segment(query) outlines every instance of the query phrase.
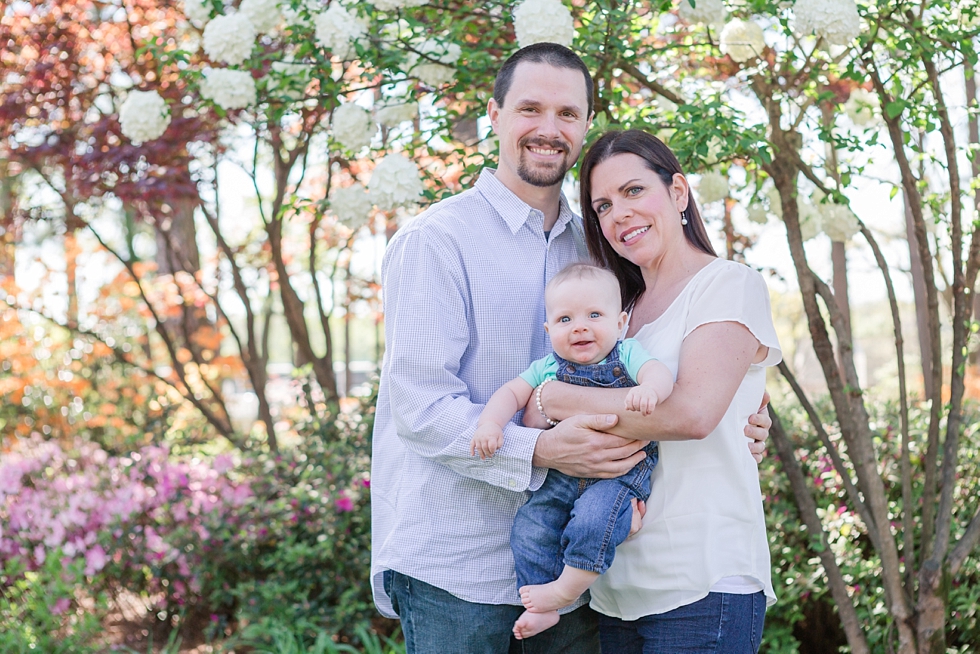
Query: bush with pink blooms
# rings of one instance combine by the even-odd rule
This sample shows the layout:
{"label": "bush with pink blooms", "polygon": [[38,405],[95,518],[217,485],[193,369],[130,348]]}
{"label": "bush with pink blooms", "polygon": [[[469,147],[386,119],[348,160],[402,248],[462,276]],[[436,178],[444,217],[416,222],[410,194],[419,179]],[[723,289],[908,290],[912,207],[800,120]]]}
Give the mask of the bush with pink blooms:
{"label": "bush with pink blooms", "polygon": [[[249,458],[178,453],[160,445],[147,447],[116,457],[90,442],[77,442],[68,448],[36,437],[7,444],[0,466],[0,618],[36,649],[44,644],[35,635],[50,629],[52,621],[68,631],[75,617],[90,614],[99,596],[111,598],[122,589],[139,595],[161,621],[189,612],[210,617],[210,637],[221,638],[247,625],[282,623],[311,636],[326,630],[349,641],[375,617],[368,578],[370,548],[369,461],[372,408],[367,402],[357,414],[320,410],[320,416],[295,425],[297,444],[276,454],[261,453]],[[29,587],[53,583],[51,577],[63,569],[75,572],[58,582],[60,593],[47,604],[18,601],[11,590],[30,579]],[[85,651],[79,639],[74,640],[77,651]],[[21,606],[15,620],[13,606]]]}

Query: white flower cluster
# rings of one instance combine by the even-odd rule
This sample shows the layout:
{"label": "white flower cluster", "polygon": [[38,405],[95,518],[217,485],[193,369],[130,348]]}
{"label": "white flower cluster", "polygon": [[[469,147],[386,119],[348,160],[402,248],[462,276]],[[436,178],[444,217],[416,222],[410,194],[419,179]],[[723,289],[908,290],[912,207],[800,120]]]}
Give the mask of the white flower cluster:
{"label": "white flower cluster", "polygon": [[725,8],[722,0],[694,0],[694,6],[692,6],[692,0],[680,0],[678,8],[678,16],[689,23],[701,23],[712,26],[720,27],[724,24],[725,16]]}
{"label": "white flower cluster", "polygon": [[765,42],[762,28],[756,23],[752,21],[745,21],[736,18],[726,24],[720,35],[720,49],[723,54],[727,54],[735,61],[741,63],[760,56],[765,48]]}
{"label": "white flower cluster", "polygon": [[375,8],[382,11],[395,11],[401,8],[421,6],[427,4],[430,0],[372,0],[372,4],[374,4]]}
{"label": "white flower cluster", "polygon": [[844,108],[848,116],[853,123],[858,126],[866,126],[875,122],[877,117],[875,111],[878,104],[876,95],[862,88],[858,88],[852,91],[848,99],[844,104]]}
{"label": "white flower cluster", "polygon": [[848,206],[829,202],[819,206],[821,218],[821,230],[828,235],[832,241],[847,242],[860,231],[858,220]]}
{"label": "white flower cluster", "polygon": [[255,29],[247,17],[241,14],[232,14],[216,17],[208,23],[203,32],[203,43],[206,54],[214,61],[218,61],[231,65],[241,64],[251,53],[256,37]]}
{"label": "white flower cluster", "polygon": [[200,87],[202,96],[214,102],[223,109],[228,110],[243,108],[255,103],[256,99],[256,88],[254,79],[249,72],[239,70],[206,68],[203,72],[203,77]]}
{"label": "white flower cluster", "polygon": [[406,103],[389,104],[378,107],[375,114],[377,121],[382,125],[389,128],[393,128],[398,126],[405,122],[412,121],[418,116],[419,111],[417,102],[410,102]]}
{"label": "white flower cluster", "polygon": [[210,19],[210,8],[204,4],[203,0],[184,0],[184,12],[188,19],[193,23],[200,25],[207,23]]}
{"label": "white flower cluster", "polygon": [[350,103],[341,105],[333,111],[332,120],[332,132],[335,140],[346,149],[352,152],[357,152],[369,145],[377,130],[377,125],[374,121],[369,111],[355,104]]}
{"label": "white flower cluster", "polygon": [[514,11],[514,25],[516,34],[520,48],[540,42],[551,42],[570,47],[575,36],[575,30],[572,15],[566,6],[559,0],[524,0]]}
{"label": "white flower cluster", "polygon": [[410,53],[406,59],[406,67],[409,73],[428,86],[437,87],[449,83],[456,73],[453,67],[461,55],[461,47],[454,43],[446,44],[430,38],[420,45],[417,50],[421,55],[414,52]]}
{"label": "white flower cluster", "polygon": [[796,0],[793,9],[794,14],[793,29],[803,37],[814,33],[832,45],[847,45],[861,33],[861,23],[854,0]]}
{"label": "white flower cluster", "polygon": [[138,144],[159,138],[165,132],[171,121],[170,111],[166,103],[157,91],[134,91],[130,92],[120,109],[119,118],[122,133],[133,142]]}
{"label": "white flower cluster", "polygon": [[277,27],[282,19],[278,0],[243,0],[240,6],[240,12],[250,21],[257,32],[262,33],[268,33]]}
{"label": "white flower cluster", "polygon": [[759,224],[766,224],[768,220],[768,211],[761,203],[752,203],[747,210],[747,217],[751,222]]}
{"label": "white flower cluster", "polygon": [[802,239],[804,242],[812,239],[819,235],[822,229],[822,217],[818,208],[798,197],[797,201],[798,215]]}
{"label": "white flower cluster", "polygon": [[315,30],[315,37],[318,45],[330,50],[334,55],[344,60],[351,58],[355,53],[354,44],[366,34],[366,28],[363,22],[336,1],[324,12],[317,14],[314,20]]}
{"label": "white flower cluster", "polygon": [[729,185],[727,177],[719,172],[715,171],[709,171],[702,175],[698,188],[698,195],[703,205],[719,201],[725,199],[729,194]]}
{"label": "white flower cluster", "polygon": [[330,207],[340,222],[353,231],[357,230],[368,222],[373,204],[370,196],[361,184],[355,183],[348,187],[335,189],[330,201]]}
{"label": "white flower cluster", "polygon": [[423,189],[421,177],[417,166],[401,154],[392,154],[383,158],[374,169],[369,185],[371,199],[378,208],[385,211],[416,202]]}

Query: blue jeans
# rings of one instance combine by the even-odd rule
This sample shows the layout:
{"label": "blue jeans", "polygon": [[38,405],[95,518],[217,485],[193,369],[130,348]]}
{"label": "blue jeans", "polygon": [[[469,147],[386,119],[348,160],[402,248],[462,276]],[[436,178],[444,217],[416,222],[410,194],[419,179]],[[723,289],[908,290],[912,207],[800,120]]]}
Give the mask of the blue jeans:
{"label": "blue jeans", "polygon": [[522,606],[479,604],[465,601],[433,586],[393,571],[385,571],[384,586],[400,619],[408,654],[600,654],[596,613],[586,605],[562,617],[558,625],[532,638],[519,641],[512,637],[513,625],[524,610]]}
{"label": "blue jeans", "polygon": [[613,561],[615,549],[629,534],[632,516],[631,497],[646,501],[650,493],[650,474],[658,459],[657,443],[647,445],[648,456],[628,473],[617,478],[600,480],[570,477],[552,468],[541,487],[517,513],[511,535],[511,542],[519,588],[526,585],[548,583],[557,579],[565,565],[601,574],[607,570]]}
{"label": "blue jeans", "polygon": [[603,654],[655,654],[674,653],[699,654],[752,654],[758,651],[762,636],[767,599],[761,591],[750,595],[710,593],[704,599],[663,614],[646,616],[634,621],[627,621],[600,615],[600,637]]}

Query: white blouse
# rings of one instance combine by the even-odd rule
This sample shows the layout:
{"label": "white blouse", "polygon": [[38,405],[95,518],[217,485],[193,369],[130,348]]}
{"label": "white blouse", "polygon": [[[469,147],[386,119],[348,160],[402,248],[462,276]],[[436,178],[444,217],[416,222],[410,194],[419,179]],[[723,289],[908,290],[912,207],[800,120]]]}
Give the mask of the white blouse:
{"label": "white blouse", "polygon": [[769,606],[776,601],[771,581],[770,558],[757,465],[750,454],[743,430],[750,415],[758,410],[765,387],[766,368],[781,361],[781,353],[773,324],[768,289],[761,275],[745,265],[717,258],[698,272],[660,318],[642,327],[635,336],[649,353],[662,362],[676,375],[682,341],[696,328],[707,323],[733,321],[744,325],[769,351],[764,361],[751,365],[719,425],[704,440],[660,441],[660,460],[652,475],[652,490],[642,530],[618,547],[612,567],[591,586],[592,607],[603,614],[628,620],[666,612],[704,598],[710,591],[743,592],[736,589],[764,590]]}

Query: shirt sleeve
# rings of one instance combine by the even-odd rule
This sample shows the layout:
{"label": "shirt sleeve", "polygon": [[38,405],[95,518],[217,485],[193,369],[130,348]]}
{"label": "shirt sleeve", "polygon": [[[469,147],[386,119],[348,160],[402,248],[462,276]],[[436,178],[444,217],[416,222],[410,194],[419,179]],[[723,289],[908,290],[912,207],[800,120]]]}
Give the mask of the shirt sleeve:
{"label": "shirt sleeve", "polygon": [[415,228],[399,235],[390,244],[384,259],[382,272],[386,321],[386,361],[392,418],[398,435],[407,448],[420,456],[432,459],[462,475],[513,491],[539,487],[545,471],[537,469],[533,479],[531,462],[539,432],[510,422],[504,429],[504,446],[490,459],[484,460],[470,455],[470,445],[483,405],[472,402],[468,388],[458,375],[463,358],[471,344],[469,313],[470,305],[463,266],[458,255],[433,235]]}
{"label": "shirt sleeve", "polygon": [[557,371],[557,362],[552,354],[537,360],[531,364],[527,370],[521,373],[520,377],[530,385],[535,388],[548,378],[555,378]]}
{"label": "shirt sleeve", "polygon": [[638,382],[638,376],[640,370],[644,364],[654,359],[635,338],[629,338],[622,341],[620,347],[620,355],[627,372],[634,382]]}
{"label": "shirt sleeve", "polygon": [[773,366],[781,361],[781,351],[772,320],[769,292],[762,275],[745,265],[727,261],[714,275],[707,276],[695,293],[688,314],[684,337],[702,325],[717,322],[736,322],[745,326],[762,345],[769,349],[764,360],[756,365],[764,367]]}

